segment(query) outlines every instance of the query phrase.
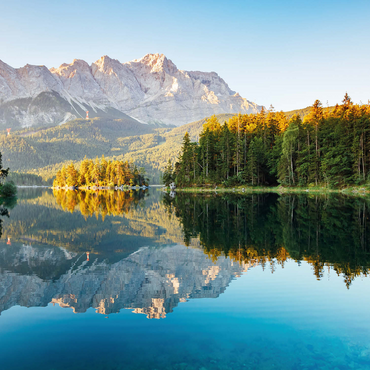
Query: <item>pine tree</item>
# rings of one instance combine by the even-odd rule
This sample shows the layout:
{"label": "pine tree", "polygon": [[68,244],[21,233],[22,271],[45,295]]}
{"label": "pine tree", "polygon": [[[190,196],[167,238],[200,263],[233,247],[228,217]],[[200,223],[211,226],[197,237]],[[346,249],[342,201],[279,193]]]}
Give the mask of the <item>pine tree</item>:
{"label": "pine tree", "polygon": [[220,154],[217,167],[219,169],[220,179],[223,180],[228,180],[230,175],[230,168],[232,163],[231,148],[232,142],[231,138],[231,134],[227,124],[225,123],[222,127],[221,135],[219,143],[219,150]]}
{"label": "pine tree", "polygon": [[252,186],[257,185],[263,185],[265,178],[265,152],[263,138],[261,137],[255,137],[251,140],[248,152],[247,177]]}
{"label": "pine tree", "polygon": [[214,171],[216,167],[217,159],[217,155],[215,152],[215,135],[209,128],[205,128],[200,135],[200,162],[202,163],[203,173],[203,179],[208,182],[214,180]]}
{"label": "pine tree", "polygon": [[73,163],[72,163],[67,167],[66,172],[66,185],[69,187],[74,187],[78,186],[78,173],[75,168]]}
{"label": "pine tree", "polygon": [[282,148],[282,156],[280,160],[279,177],[279,181],[284,184],[292,185],[296,185],[295,164],[298,144],[299,130],[299,125],[300,119],[298,116],[294,116],[289,124],[288,128],[285,132],[283,137]]}
{"label": "pine tree", "polygon": [[60,186],[66,186],[67,180],[67,175],[65,166],[63,164],[60,174],[60,182],[62,185]]}
{"label": "pine tree", "polygon": [[318,100],[316,100],[313,105],[309,114],[305,121],[315,127],[315,138],[314,136],[315,144],[315,149],[314,168],[314,172],[315,184],[317,185],[320,180],[321,180],[320,175],[320,153],[319,132],[319,128],[323,121],[323,116],[322,103]]}
{"label": "pine tree", "polygon": [[162,176],[163,182],[166,186],[169,186],[171,182],[172,183],[174,179],[173,178],[173,166],[170,158],[168,162],[168,163]]}
{"label": "pine tree", "polygon": [[106,176],[106,172],[108,163],[105,158],[104,155],[102,155],[100,167],[100,181],[104,184],[102,185],[107,185]]}
{"label": "pine tree", "polygon": [[184,136],[183,141],[182,150],[180,160],[181,165],[180,170],[178,181],[183,184],[189,184],[191,176],[193,153],[191,145],[190,137],[188,132],[186,132]]}
{"label": "pine tree", "polygon": [[101,177],[101,171],[99,159],[97,156],[93,165],[93,168],[90,168],[90,172],[92,169],[91,177],[92,183],[93,183],[97,186],[99,186],[99,184]]}
{"label": "pine tree", "polygon": [[79,186],[84,186],[90,183],[89,169],[89,165],[90,165],[89,161],[85,156],[82,162],[81,163],[79,171]]}

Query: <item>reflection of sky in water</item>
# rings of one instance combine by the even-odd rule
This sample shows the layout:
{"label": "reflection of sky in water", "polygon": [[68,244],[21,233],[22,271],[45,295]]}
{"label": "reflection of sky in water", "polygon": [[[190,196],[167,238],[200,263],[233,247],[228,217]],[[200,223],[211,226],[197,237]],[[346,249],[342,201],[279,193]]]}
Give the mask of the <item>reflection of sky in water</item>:
{"label": "reflection of sky in water", "polygon": [[[154,247],[152,233],[148,238],[141,236],[132,253],[115,254],[116,257],[91,254],[88,262],[83,252],[67,252],[56,247],[33,243],[32,247],[25,247],[17,239],[8,247],[4,235],[0,248],[0,369],[171,369],[194,370],[217,369],[370,369],[370,296],[370,280],[366,277],[356,277],[348,290],[343,277],[327,267],[320,281],[315,278],[312,265],[304,261],[299,265],[290,259],[283,267],[276,264],[273,275],[268,263],[263,271],[261,265],[244,266],[223,257],[213,263],[199,248],[187,248],[180,244],[165,245],[157,243]],[[149,311],[162,305],[165,319],[149,320],[145,317],[158,317]],[[137,225],[144,225],[145,208],[137,211],[133,218]],[[161,229],[168,240],[172,235],[168,225],[162,224]],[[38,214],[38,222],[45,227],[50,224]],[[160,208],[149,200],[145,207]],[[153,245],[149,248],[142,245],[145,240]],[[91,218],[87,222],[95,223],[97,219]],[[6,263],[12,263],[12,268],[6,268]],[[106,218],[105,225],[113,224]],[[125,229],[134,230],[130,225]]]}

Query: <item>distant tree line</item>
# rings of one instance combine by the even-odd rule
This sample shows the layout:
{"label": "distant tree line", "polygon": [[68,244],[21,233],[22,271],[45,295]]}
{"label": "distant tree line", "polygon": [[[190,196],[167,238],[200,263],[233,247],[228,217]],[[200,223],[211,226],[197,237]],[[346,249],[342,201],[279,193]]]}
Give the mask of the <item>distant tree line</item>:
{"label": "distant tree line", "polygon": [[56,177],[53,183],[53,187],[67,187],[110,186],[108,187],[125,185],[136,186],[148,185],[148,180],[145,176],[145,170],[131,163],[115,160],[107,161],[103,155],[101,159],[98,158],[94,161],[85,157],[81,163],[79,169],[76,169],[72,161],[67,167],[63,166],[61,170],[57,172]]}
{"label": "distant tree line", "polygon": [[303,120],[296,114],[288,120],[283,112],[274,112],[272,107],[266,112],[263,108],[259,114],[238,115],[221,125],[214,115],[204,124],[199,143],[191,142],[187,132],[184,137],[181,152],[175,167],[169,162],[163,175],[164,184],[174,181],[180,186],[189,186],[211,184],[222,184],[226,186],[241,185],[272,185],[297,186],[320,185],[337,187],[355,184],[359,185],[364,184],[370,179],[370,105],[354,105],[347,93],[341,105],[337,105],[331,110],[322,108],[320,101],[316,100],[309,113]]}
{"label": "distant tree line", "polygon": [[24,185],[31,186],[35,185],[40,186],[52,185],[52,179],[46,180],[44,180],[41,176],[34,174],[26,173],[14,172],[10,172],[8,176],[8,180],[13,181],[15,184],[20,185]]}

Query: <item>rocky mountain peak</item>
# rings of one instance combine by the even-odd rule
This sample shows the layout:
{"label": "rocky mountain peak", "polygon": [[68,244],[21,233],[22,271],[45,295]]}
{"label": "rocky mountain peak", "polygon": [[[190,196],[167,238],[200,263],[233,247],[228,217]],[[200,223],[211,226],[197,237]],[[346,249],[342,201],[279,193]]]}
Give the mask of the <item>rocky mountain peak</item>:
{"label": "rocky mountain peak", "polygon": [[91,66],[91,67],[93,71],[93,74],[96,69],[98,69],[102,72],[107,73],[111,73],[115,69],[120,69],[122,68],[122,64],[117,59],[113,59],[106,55],[104,56],[103,56],[94,63]]}
{"label": "rocky mountain peak", "polygon": [[[130,116],[141,122],[179,125],[198,120],[213,114],[226,113],[257,113],[261,107],[245,99],[230,89],[228,85],[217,73],[179,70],[174,63],[163,54],[155,53],[124,63],[105,55],[89,66],[85,61],[78,59],[69,64],[65,63],[49,70],[44,66],[27,65],[17,70],[0,61],[0,125],[8,125],[9,120],[19,127],[45,123],[62,123],[77,116],[83,116],[85,110],[93,111],[98,115],[97,111],[107,112],[113,109]],[[44,92],[51,92],[59,94],[60,104],[58,108],[54,107],[56,102],[52,101],[38,108],[22,108],[26,105],[18,99],[33,98]],[[7,104],[6,108],[2,103],[14,101],[14,106]],[[76,105],[80,112],[76,112]]]}
{"label": "rocky mountain peak", "polygon": [[90,71],[90,67],[85,61],[78,59],[74,59],[72,63],[70,64],[64,63],[58,68],[52,68],[51,67],[50,72],[66,78],[70,78],[74,77],[74,75],[80,71],[86,71],[84,72]]}
{"label": "rocky mountain peak", "polygon": [[103,56],[95,62],[95,64],[102,65],[106,65],[118,63],[121,64],[117,59],[110,58],[109,56],[105,55]]}
{"label": "rocky mountain peak", "polygon": [[25,66],[18,69],[17,70],[18,73],[20,74],[24,74],[35,75],[35,76],[44,74],[48,74],[49,71],[46,66],[42,65],[36,65],[26,64]]}
{"label": "rocky mountain peak", "polygon": [[155,53],[157,54],[147,54],[140,59],[134,60],[128,64],[134,65],[134,64],[148,67],[151,73],[159,73],[164,72],[172,75],[178,71],[176,65],[163,54]]}
{"label": "rocky mountain peak", "polygon": [[43,65],[34,65],[26,64],[25,66],[18,69],[16,69],[17,79],[20,85],[19,88],[21,91],[16,95],[24,97],[35,97],[39,94],[46,91],[55,91],[60,92],[62,88],[60,83],[54,77],[47,67]]}

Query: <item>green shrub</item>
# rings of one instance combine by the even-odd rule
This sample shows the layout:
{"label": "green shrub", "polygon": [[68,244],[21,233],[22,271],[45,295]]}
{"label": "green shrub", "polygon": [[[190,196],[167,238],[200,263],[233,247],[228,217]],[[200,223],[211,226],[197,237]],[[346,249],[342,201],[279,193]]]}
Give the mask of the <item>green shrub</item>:
{"label": "green shrub", "polygon": [[5,198],[9,197],[13,197],[16,196],[17,192],[17,188],[13,181],[9,181],[11,182],[7,182],[0,186],[0,196]]}

